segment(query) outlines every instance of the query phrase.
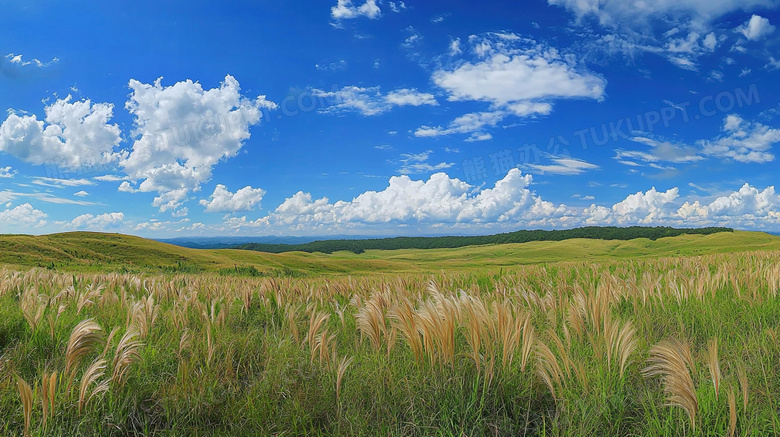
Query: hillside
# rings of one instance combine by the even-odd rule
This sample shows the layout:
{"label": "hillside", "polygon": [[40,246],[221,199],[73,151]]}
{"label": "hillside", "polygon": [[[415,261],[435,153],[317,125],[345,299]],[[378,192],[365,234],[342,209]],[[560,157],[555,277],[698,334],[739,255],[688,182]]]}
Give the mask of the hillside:
{"label": "hillside", "polygon": [[192,273],[206,271],[229,273],[237,267],[243,272],[286,275],[307,274],[359,274],[419,272],[438,272],[444,269],[470,269],[563,261],[592,260],[605,260],[613,258],[691,255],[756,250],[780,250],[780,237],[758,232],[735,231],[708,235],[685,235],[654,240],[643,238],[626,241],[614,240],[571,239],[562,241],[476,246],[447,249],[369,250],[364,253],[338,252],[331,254],[297,252],[274,254],[232,249],[206,250],[185,248],[132,236],[86,232],[76,232],[39,236],[17,235],[0,235],[0,265],[54,268],[58,270],[95,271],[155,271]]}
{"label": "hillside", "polygon": [[683,235],[707,235],[724,232],[734,232],[731,228],[716,227],[702,228],[682,228],[637,226],[627,227],[609,227],[591,226],[587,227],[562,230],[522,230],[500,234],[477,236],[400,237],[375,239],[335,239],[314,241],[301,244],[273,244],[251,243],[239,245],[234,248],[273,253],[294,252],[292,251],[331,253],[341,251],[348,251],[359,254],[369,250],[433,249],[445,249],[479,245],[524,243],[538,241],[561,241],[575,239],[616,240],[630,240],[640,238],[646,238],[652,240]]}

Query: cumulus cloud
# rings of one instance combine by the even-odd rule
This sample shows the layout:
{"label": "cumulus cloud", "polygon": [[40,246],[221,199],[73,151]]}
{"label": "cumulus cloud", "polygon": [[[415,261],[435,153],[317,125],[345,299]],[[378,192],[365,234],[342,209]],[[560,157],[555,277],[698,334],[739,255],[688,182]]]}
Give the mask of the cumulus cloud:
{"label": "cumulus cloud", "polygon": [[613,205],[612,210],[615,220],[619,223],[652,223],[655,219],[663,218],[663,214],[671,211],[670,207],[673,207],[673,203],[679,196],[679,189],[675,187],[664,192],[659,192],[654,187],[643,193],[641,191],[631,195],[622,201]]}
{"label": "cumulus cloud", "polygon": [[32,207],[32,205],[28,203],[24,203],[13,208],[7,205],[5,210],[0,211],[0,223],[11,228],[31,228],[44,226],[46,223],[47,214]]}
{"label": "cumulus cloud", "polygon": [[774,185],[761,190],[746,183],[739,190],[721,195],[709,203],[698,201],[686,202],[679,208],[677,215],[689,225],[713,225],[732,226],[753,229],[767,228],[771,229],[780,223],[780,197],[776,194]]}
{"label": "cumulus cloud", "polygon": [[[159,193],[153,204],[163,211],[178,208],[185,199],[190,191],[199,189],[202,183],[211,178],[213,168],[218,162],[235,156],[250,136],[249,128],[260,121],[263,110],[274,109],[276,105],[261,96],[251,100],[241,95],[238,80],[228,75],[218,88],[206,90],[198,83],[187,80],[165,87],[161,85],[161,78],[148,85],[132,79],[129,84],[132,93],[126,107],[135,118],[135,139],[131,151],[119,163],[132,180],[140,181],[137,191]],[[135,190],[130,185],[123,183],[123,191]]]}
{"label": "cumulus cloud", "polygon": [[[177,208],[180,208],[183,203],[188,199],[188,189],[186,188],[177,189],[163,192],[153,199],[152,206],[157,207],[162,212],[171,211],[175,214]],[[119,186],[119,191],[134,192],[138,191],[131,188],[124,182]]]}
{"label": "cumulus cloud", "polygon": [[0,167],[0,178],[13,178],[17,173],[17,171],[8,166],[4,167]]}
{"label": "cumulus cloud", "polygon": [[227,212],[248,211],[260,207],[260,203],[265,193],[265,190],[248,186],[240,189],[234,193],[229,192],[226,185],[218,184],[209,199],[210,200],[202,199],[199,203],[205,207],[205,212]]}
{"label": "cumulus cloud", "polygon": [[774,186],[767,187],[766,189],[760,191],[746,183],[739,190],[728,195],[719,197],[707,206],[708,213],[714,216],[724,216],[737,217],[749,215],[749,216],[766,217],[772,212],[777,212],[780,208],[780,199],[775,192]]}
{"label": "cumulus cloud", "polygon": [[124,223],[124,214],[121,212],[114,212],[97,215],[89,214],[84,214],[76,217],[70,222],[70,226],[77,229],[103,230],[121,227],[120,226]]}
{"label": "cumulus cloud", "polygon": [[326,198],[313,200],[309,193],[299,192],[284,201],[267,219],[268,225],[296,227],[347,226],[357,224],[422,223],[431,225],[442,223],[481,223],[494,222],[522,224],[563,214],[566,208],[544,201],[527,188],[533,179],[530,175],[523,175],[518,169],[513,169],[492,188],[479,191],[467,183],[448,176],[444,173],[435,173],[427,180],[413,180],[405,175],[391,177],[388,185],[383,191],[367,191],[351,200],[332,203]]}
{"label": "cumulus cloud", "polygon": [[675,187],[664,192],[657,191],[654,187],[645,192],[640,191],[630,195],[610,208],[593,204],[584,210],[583,216],[587,225],[600,225],[615,224],[624,225],[637,224],[642,225],[661,224],[672,217],[677,208],[674,202],[679,198],[679,189]]}
{"label": "cumulus cloud", "polygon": [[22,115],[12,112],[0,126],[0,150],[28,163],[52,165],[71,170],[82,167],[108,163],[116,160],[119,156],[112,150],[121,142],[120,129],[116,124],[108,124],[113,115],[113,105],[106,103],[93,103],[89,100],[71,102],[72,98],[69,96],[64,99],[59,99],[45,108],[45,120],[38,120],[37,115]]}
{"label": "cumulus cloud", "polygon": [[[237,217],[227,213],[221,223],[207,226],[199,223],[187,226],[189,220],[169,221],[153,220],[135,225],[134,230],[154,233],[210,230],[214,232],[270,231],[291,234],[315,234],[325,232],[366,232],[404,228],[428,232],[439,232],[444,229],[475,230],[513,230],[525,228],[573,227],[586,225],[721,226],[755,229],[780,225],[780,198],[773,187],[761,189],[746,184],[737,191],[721,193],[717,196],[695,199],[681,199],[677,186],[661,192],[655,188],[634,193],[611,205],[592,205],[586,208],[568,206],[547,201],[530,189],[533,177],[514,168],[491,188],[476,187],[442,173],[433,174],[426,180],[415,180],[405,175],[391,177],[388,184],[382,191],[367,191],[348,201],[331,201],[326,197],[316,199],[309,193],[299,192],[283,201],[274,211],[260,218]],[[84,223],[97,222],[98,218],[86,215],[78,220]],[[582,200],[593,200],[593,196],[575,196]]]}
{"label": "cumulus cloud", "polygon": [[732,159],[739,162],[750,163],[765,163],[773,161],[775,156],[771,151],[773,145],[780,142],[780,129],[774,129],[757,122],[752,123],[744,120],[739,115],[728,115],[724,120],[722,129],[724,135],[713,140],[703,140],[699,142],[703,153],[714,157]]}
{"label": "cumulus cloud", "polygon": [[582,212],[586,224],[604,225],[617,223],[623,225],[633,224],[644,225],[693,226],[731,226],[751,229],[771,227],[780,224],[780,197],[776,193],[774,187],[770,186],[762,190],[746,183],[739,190],[721,194],[709,202],[702,199],[688,200],[679,205],[679,189],[675,187],[662,193],[654,189],[645,192],[639,192],[631,195],[611,207],[593,205]]}
{"label": "cumulus cloud", "polygon": [[393,91],[384,96],[381,92],[380,87],[368,87],[346,86],[339,90],[327,91],[312,88],[312,95],[323,100],[324,112],[357,112],[365,116],[371,116],[378,115],[398,106],[419,106],[426,105],[435,106],[439,104],[432,94],[420,92],[415,89],[401,89]]}
{"label": "cumulus cloud", "polygon": [[[338,0],[337,5],[331,8],[331,15],[334,20],[352,19],[364,16],[371,19],[378,19],[381,15],[381,10],[378,6],[376,0],[367,0],[362,4],[358,6],[353,4],[352,0]],[[398,5],[394,4],[390,7],[396,12],[405,6],[404,2],[400,2]]]}
{"label": "cumulus cloud", "polygon": [[601,77],[581,66],[570,56],[526,38],[522,38],[514,34],[494,33],[481,37],[473,36],[468,39],[471,51],[468,60],[462,60],[451,68],[443,68],[433,72],[432,81],[447,93],[449,101],[470,101],[483,102],[489,105],[490,111],[463,115],[446,127],[423,126],[415,132],[416,136],[433,136],[475,132],[487,126],[493,126],[507,116],[528,117],[549,114],[552,110],[552,101],[560,99],[582,98],[603,100],[606,81]]}
{"label": "cumulus cloud", "polygon": [[747,22],[737,28],[737,31],[743,35],[749,40],[755,41],[761,39],[774,32],[775,28],[768,19],[754,14]]}
{"label": "cumulus cloud", "polygon": [[490,44],[490,47],[482,49],[484,54],[480,60],[473,62],[466,62],[452,70],[438,70],[433,75],[433,81],[448,92],[450,101],[484,101],[499,106],[506,106],[513,103],[526,103],[545,99],[568,98],[591,98],[602,101],[606,84],[604,79],[578,67],[574,61],[561,55],[557,50],[540,46],[534,41],[528,40],[522,41],[527,47],[513,48],[502,41],[498,43],[485,39],[476,44]]}

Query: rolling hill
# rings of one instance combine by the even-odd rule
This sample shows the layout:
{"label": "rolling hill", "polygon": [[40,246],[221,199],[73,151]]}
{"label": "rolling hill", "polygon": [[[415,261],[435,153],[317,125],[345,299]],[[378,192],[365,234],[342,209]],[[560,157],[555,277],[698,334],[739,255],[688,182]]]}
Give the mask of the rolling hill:
{"label": "rolling hill", "polygon": [[276,254],[234,249],[190,249],[128,235],[87,232],[74,232],[40,236],[18,235],[0,235],[0,264],[18,267],[39,267],[78,271],[111,271],[196,272],[207,271],[228,273],[238,267],[261,274],[353,274],[437,272],[443,269],[461,270],[563,261],[606,260],[613,258],[689,255],[757,250],[780,250],[780,237],[760,232],[735,231],[708,235],[684,235],[657,239],[609,240],[576,239],[438,249],[370,250],[360,254],[344,251],[331,254],[294,252]]}

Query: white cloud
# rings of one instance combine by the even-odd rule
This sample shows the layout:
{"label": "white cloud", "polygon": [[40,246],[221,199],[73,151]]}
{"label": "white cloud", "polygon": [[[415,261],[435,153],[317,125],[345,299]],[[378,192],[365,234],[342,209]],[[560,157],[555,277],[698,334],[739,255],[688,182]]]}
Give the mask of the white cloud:
{"label": "white cloud", "polygon": [[71,227],[78,229],[103,230],[120,227],[124,222],[124,214],[121,212],[114,212],[97,215],[89,214],[85,214],[75,217],[70,223]]}
{"label": "white cloud", "polygon": [[403,175],[424,173],[428,173],[446,169],[452,167],[453,163],[442,162],[437,164],[432,164],[428,163],[429,157],[433,152],[432,150],[428,150],[417,154],[401,154],[399,161],[402,165],[398,172]]}
{"label": "white cloud", "polygon": [[734,192],[726,196],[719,197],[710,204],[707,208],[709,213],[715,216],[725,216],[738,217],[746,215],[764,217],[779,210],[780,204],[780,199],[775,193],[774,187],[771,186],[761,191],[753,187],[748,184],[744,184],[739,191]]}
{"label": "white cloud", "polygon": [[393,12],[398,13],[407,8],[407,7],[403,1],[397,2],[392,2],[392,1],[388,3],[390,7]]}
{"label": "white cloud", "polygon": [[721,195],[708,204],[697,201],[684,203],[677,212],[678,217],[689,225],[717,225],[742,227],[752,229],[757,229],[775,226],[780,223],[780,197],[776,194],[773,185],[761,190],[746,183],[739,190]]}
{"label": "white cloud", "polygon": [[154,219],[136,225],[132,228],[136,231],[156,233],[160,233],[179,232],[187,230],[203,230],[205,226],[201,223],[195,223],[189,226],[185,225],[190,222],[190,219],[185,218],[177,221],[161,221]]}
{"label": "white cloud", "polygon": [[421,93],[414,89],[401,89],[389,93],[385,98],[385,100],[388,104],[396,106],[416,106],[427,105],[436,106],[438,103],[433,95],[429,93]]}
{"label": "white cloud", "polygon": [[319,98],[328,99],[331,103],[323,112],[358,112],[365,116],[377,115],[390,110],[397,106],[404,106],[439,105],[433,94],[420,92],[415,89],[399,89],[384,95],[380,92],[380,87],[368,87],[346,86],[340,90],[332,91],[325,91],[317,89],[312,89],[312,95]]}
{"label": "white cloud", "polygon": [[455,38],[457,39],[452,40],[450,44],[450,55],[453,56],[458,55],[462,53],[462,51],[460,47],[461,42],[460,38]]}
{"label": "white cloud", "polygon": [[128,179],[127,176],[109,175],[103,175],[99,176],[93,177],[93,179],[98,181],[105,182],[112,182],[125,181]]}
{"label": "white cloud", "polygon": [[675,213],[676,209],[674,202],[679,196],[679,189],[675,187],[664,192],[659,192],[654,187],[645,192],[639,192],[630,195],[610,208],[594,205],[584,210],[583,215],[586,224],[592,225],[596,224],[603,225],[616,223],[621,225],[632,224],[639,224],[646,225],[663,223],[663,220],[669,219]]}
{"label": "white cloud", "polygon": [[575,61],[569,57],[562,56],[557,50],[540,46],[535,41],[523,40],[520,47],[513,47],[502,41],[496,42],[489,39],[480,40],[475,44],[492,44],[485,52],[486,58],[473,62],[466,62],[452,70],[438,70],[433,75],[433,82],[450,93],[449,100],[456,101],[485,101],[500,107],[514,103],[536,101],[544,99],[569,98],[591,98],[602,101],[606,84],[604,79],[576,65]]}
{"label": "white cloud", "polygon": [[698,67],[696,63],[691,59],[687,57],[683,56],[669,56],[668,59],[679,68],[692,71],[698,71]]}
{"label": "white cloud", "polygon": [[[188,192],[199,189],[201,184],[209,180],[214,166],[221,161],[235,156],[250,136],[249,128],[260,121],[263,109],[273,109],[277,106],[261,96],[251,100],[241,95],[238,80],[228,75],[218,88],[206,90],[198,83],[186,80],[167,87],[161,86],[161,78],[148,85],[132,79],[129,84],[132,93],[126,107],[135,118],[135,134],[137,138],[133,144],[132,150],[120,163],[130,178],[141,181],[137,189],[143,192],[159,192],[153,204],[163,211],[178,208],[187,197]],[[121,191],[129,191],[129,184],[125,188]]]}
{"label": "white cloud", "polygon": [[121,142],[120,129],[116,124],[107,124],[113,115],[113,105],[105,103],[93,103],[89,100],[71,102],[71,95],[64,99],[60,99],[45,108],[45,120],[38,120],[36,115],[18,115],[12,112],[0,127],[0,150],[32,164],[46,164],[68,169],[77,169],[81,167],[108,163],[116,160],[119,156],[112,150]]}
{"label": "white cloud", "polygon": [[89,196],[89,193],[83,190],[82,190],[75,193],[74,192],[74,196],[79,197],[84,197]]}
{"label": "white cloud", "polygon": [[123,181],[118,188],[118,191],[123,192],[134,193],[139,191],[131,186],[131,184],[127,181]]}
{"label": "white cloud", "polygon": [[19,192],[8,190],[0,191],[0,203],[19,198],[27,198],[54,204],[63,204],[87,206],[96,204],[94,202],[90,202],[77,200],[55,196],[46,192]]}
{"label": "white cloud", "polygon": [[205,212],[227,212],[248,211],[260,207],[260,203],[265,193],[265,190],[248,186],[240,189],[234,193],[228,191],[226,185],[218,184],[209,199],[211,200],[202,199],[199,203],[206,207]]}
{"label": "white cloud", "polygon": [[702,42],[703,45],[707,50],[712,51],[718,46],[719,42],[714,32],[711,32],[707,34]]}
{"label": "white cloud", "polygon": [[649,19],[664,19],[668,21],[676,17],[676,21],[692,21],[696,23],[703,23],[728,13],[740,10],[748,10],[756,7],[773,5],[774,1],[770,0],[668,0],[653,1],[633,0],[548,0],[548,4],[565,7],[576,15],[578,20],[582,20],[585,16],[594,16],[603,25],[612,27],[631,26],[646,26]]}
{"label": "white cloud", "polygon": [[0,167],[0,178],[13,178],[17,173],[17,171],[12,169],[12,167],[8,166],[4,167]]}
{"label": "white cloud", "polygon": [[699,142],[704,154],[720,158],[726,158],[745,163],[766,163],[774,160],[774,155],[771,151],[772,146],[780,141],[780,129],[774,129],[757,122],[752,123],[744,120],[737,115],[729,115],[724,120],[724,124],[722,128],[724,135],[711,141],[703,140]]}
{"label": "white cloud", "polygon": [[0,223],[1,223],[11,228],[23,228],[40,227],[46,224],[46,220],[47,214],[32,207],[28,202],[11,209],[7,204],[6,209],[0,212]]}
{"label": "white cloud", "polygon": [[704,157],[700,156],[695,148],[686,145],[674,144],[668,141],[659,140],[638,136],[631,138],[631,141],[651,147],[648,151],[632,151],[617,149],[615,159],[627,165],[639,165],[632,161],[626,161],[630,159],[647,163],[671,162],[674,163],[685,163],[697,161],[704,159]]}
{"label": "white cloud", "polygon": [[638,192],[629,196],[625,199],[612,207],[613,214],[619,224],[627,222],[636,223],[651,223],[665,213],[670,211],[670,206],[679,196],[679,189],[675,187],[664,192],[659,192],[654,187],[646,192]]}
{"label": "white cloud", "polygon": [[513,169],[492,188],[475,192],[475,187],[457,179],[451,178],[444,173],[434,173],[427,181],[411,179],[407,176],[393,176],[384,190],[364,192],[352,200],[332,203],[326,198],[313,200],[309,193],[299,192],[286,200],[271,214],[266,218],[268,226],[279,226],[308,231],[325,227],[340,227],[349,228],[358,225],[397,223],[422,223],[430,225],[445,223],[507,223],[519,226],[565,214],[565,208],[542,200],[527,188],[533,179],[530,175],[522,175],[519,170]]}
{"label": "white cloud", "polygon": [[[460,116],[454,120],[445,128],[440,126],[434,127],[426,126],[422,126],[415,131],[414,135],[418,137],[434,137],[459,133],[466,133],[479,132],[481,136],[484,134],[483,129],[487,127],[494,127],[505,118],[506,113],[502,111],[494,111],[490,112],[471,113]],[[472,140],[476,140],[479,135]]]}
{"label": "white cloud", "polygon": [[[188,199],[188,194],[189,190],[186,188],[182,188],[173,190],[161,192],[158,196],[153,199],[152,206],[157,207],[162,212],[171,211],[174,215],[177,209]],[[136,192],[124,182],[119,186],[119,191]]]}
{"label": "white cloud", "polygon": [[564,157],[554,157],[550,159],[555,163],[550,165],[528,164],[524,166],[543,174],[578,175],[588,170],[594,170],[599,169],[599,166],[579,159]]}
{"label": "white cloud", "polygon": [[487,141],[493,139],[493,138],[492,134],[484,132],[475,132],[471,134],[472,135],[463,141],[468,142],[472,142]]}
{"label": "white cloud", "polygon": [[[530,117],[550,114],[553,108],[552,101],[559,99],[583,98],[603,100],[606,81],[601,77],[578,65],[574,57],[531,40],[507,33],[493,33],[483,37],[471,36],[468,41],[473,55],[471,60],[463,60],[451,68],[443,68],[433,72],[432,81],[447,92],[449,101],[474,101],[489,104],[490,111],[467,114],[456,119],[447,128],[423,126],[414,134],[418,136],[433,136],[476,132],[485,127],[492,127],[507,116]],[[461,51],[459,43],[456,48]]]}
{"label": "white cloud", "polygon": [[665,192],[659,192],[654,189],[630,195],[624,200],[615,204],[611,208],[593,205],[582,212],[587,224],[622,224],[685,226],[730,226],[753,229],[780,224],[780,197],[776,194],[773,185],[762,190],[745,183],[739,190],[722,194],[710,202],[692,199],[678,205],[679,189],[675,187]]}
{"label": "white cloud", "polygon": [[32,183],[37,185],[58,188],[95,185],[95,183],[87,179],[67,179],[61,178],[39,177],[35,177]]}
{"label": "white cloud", "polygon": [[775,26],[771,24],[768,19],[754,14],[747,22],[737,28],[737,31],[743,35],[749,40],[755,41],[761,39],[775,31]]}
{"label": "white cloud", "polygon": [[39,68],[44,68],[49,66],[60,61],[56,57],[51,60],[52,61],[44,62],[34,58],[30,61],[23,60],[23,56],[12,53],[9,54],[4,57],[12,64],[19,66],[33,66]]}
{"label": "white cloud", "polygon": [[[381,14],[381,10],[378,6],[376,0],[366,0],[366,2],[359,6],[354,5],[351,0],[338,0],[337,5],[331,8],[331,15],[333,19],[337,20],[357,18],[363,16],[373,19],[379,18]],[[399,3],[404,7],[403,2]],[[397,8],[400,6],[394,6]]]}
{"label": "white cloud", "polygon": [[[675,65],[686,70],[697,71],[700,57],[711,53],[728,38],[719,26],[714,25],[715,20],[727,14],[739,11],[748,11],[764,7],[777,6],[777,0],[668,0],[654,1],[632,0],[548,0],[549,4],[563,7],[575,14],[578,24],[588,29],[581,33],[585,38],[582,44],[590,51],[601,51],[613,54],[632,57],[639,53],[652,53],[663,56]],[[592,22],[594,17],[602,29],[589,26]],[[737,29],[749,28],[749,22]],[[762,30],[764,25],[756,23]],[[744,50],[739,45],[735,49]]]}

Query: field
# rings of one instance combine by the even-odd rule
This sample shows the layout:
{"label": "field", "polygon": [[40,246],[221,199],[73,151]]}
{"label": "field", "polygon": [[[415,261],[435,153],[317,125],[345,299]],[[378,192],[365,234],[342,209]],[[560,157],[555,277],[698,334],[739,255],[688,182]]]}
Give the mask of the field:
{"label": "field", "polygon": [[367,251],[362,254],[267,254],[229,250],[197,251],[125,236],[81,233],[42,237],[0,236],[0,323],[0,434],[41,436],[98,435],[669,435],[780,435],[780,298],[780,238],[760,233],[739,233],[624,241],[573,240],[439,250]]}

